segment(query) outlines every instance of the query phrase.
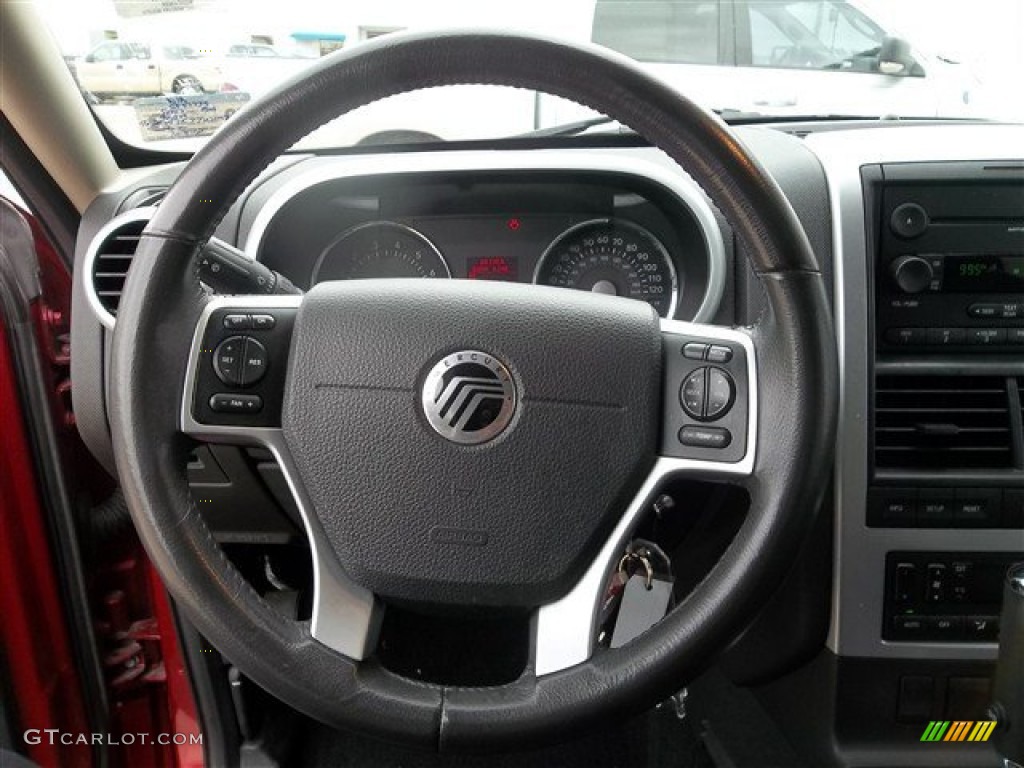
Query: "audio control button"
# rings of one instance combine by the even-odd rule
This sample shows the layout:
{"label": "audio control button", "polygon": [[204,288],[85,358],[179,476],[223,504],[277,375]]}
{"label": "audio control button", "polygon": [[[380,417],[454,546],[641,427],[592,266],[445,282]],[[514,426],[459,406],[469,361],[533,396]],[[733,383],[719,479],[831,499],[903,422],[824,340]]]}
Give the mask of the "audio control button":
{"label": "audio control button", "polygon": [[1001,312],[1001,305],[993,303],[973,303],[968,308],[968,315],[973,318],[986,319],[999,317]]}
{"label": "audio control button", "polygon": [[685,412],[691,417],[698,420],[703,420],[705,411],[706,387],[706,368],[699,368],[691,373],[684,381],[680,389],[680,402]]}
{"label": "audio control button", "polygon": [[972,328],[967,330],[967,341],[968,345],[985,346],[997,345],[1005,343],[1007,338],[1006,329],[998,328]]}
{"label": "audio control button", "polygon": [[928,343],[928,328],[889,328],[886,333],[886,340],[891,344],[903,346],[910,346],[923,345]]}
{"label": "audio control button", "polygon": [[965,344],[966,334],[965,329],[961,328],[929,328],[927,343],[931,346],[957,346]]}
{"label": "audio control button", "polygon": [[894,260],[890,267],[893,278],[901,291],[908,294],[916,294],[933,288],[932,283],[935,276],[932,266],[926,259],[915,255],[905,255]]}
{"label": "audio control button", "polygon": [[725,371],[716,367],[712,367],[708,369],[707,384],[707,399],[705,415],[706,420],[713,421],[722,418],[727,414],[733,403],[735,392],[734,384],[730,375]]}
{"label": "audio control button", "polygon": [[1008,344],[1024,344],[1024,328],[1008,328],[1006,331],[1007,336],[1006,340]]}
{"label": "audio control button", "polygon": [[915,203],[905,203],[895,208],[891,216],[890,223],[891,230],[898,236],[905,239],[915,238],[923,234],[927,229],[930,223],[928,215],[924,208]]}

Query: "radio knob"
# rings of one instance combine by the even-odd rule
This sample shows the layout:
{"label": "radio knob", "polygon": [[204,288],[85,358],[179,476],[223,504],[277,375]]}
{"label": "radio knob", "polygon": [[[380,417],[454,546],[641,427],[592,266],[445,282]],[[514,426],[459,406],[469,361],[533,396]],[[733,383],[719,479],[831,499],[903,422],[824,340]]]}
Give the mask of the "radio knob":
{"label": "radio knob", "polygon": [[892,262],[891,269],[893,277],[900,290],[909,294],[915,294],[927,290],[934,276],[932,267],[928,261],[918,256],[902,256]]}

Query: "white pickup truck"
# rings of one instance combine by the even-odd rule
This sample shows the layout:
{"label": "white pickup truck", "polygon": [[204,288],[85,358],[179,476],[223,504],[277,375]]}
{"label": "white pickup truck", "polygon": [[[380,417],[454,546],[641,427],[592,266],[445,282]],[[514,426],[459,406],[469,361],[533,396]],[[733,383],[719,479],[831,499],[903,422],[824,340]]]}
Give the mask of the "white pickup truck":
{"label": "white pickup truck", "polygon": [[112,96],[175,94],[190,94],[219,91],[223,83],[223,71],[215,60],[198,55],[190,45],[151,45],[147,43],[116,40],[102,43],[75,62],[75,71],[81,88],[100,98]]}

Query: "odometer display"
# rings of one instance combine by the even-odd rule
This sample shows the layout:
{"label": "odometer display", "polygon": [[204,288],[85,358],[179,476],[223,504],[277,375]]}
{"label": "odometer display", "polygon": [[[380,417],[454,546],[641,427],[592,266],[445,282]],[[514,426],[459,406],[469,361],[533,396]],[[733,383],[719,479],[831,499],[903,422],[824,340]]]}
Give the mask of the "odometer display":
{"label": "odometer display", "polygon": [[420,232],[397,222],[379,221],[360,225],[344,232],[329,245],[320,256],[313,270],[312,283],[336,280],[413,277],[430,278],[449,278],[451,274],[448,265],[436,247]]}
{"label": "odometer display", "polygon": [[556,238],[541,257],[534,276],[535,283],[624,297],[646,301],[663,317],[671,317],[675,310],[678,288],[675,270],[666,249],[651,232],[640,226],[624,220],[612,219],[595,219],[571,227]]}

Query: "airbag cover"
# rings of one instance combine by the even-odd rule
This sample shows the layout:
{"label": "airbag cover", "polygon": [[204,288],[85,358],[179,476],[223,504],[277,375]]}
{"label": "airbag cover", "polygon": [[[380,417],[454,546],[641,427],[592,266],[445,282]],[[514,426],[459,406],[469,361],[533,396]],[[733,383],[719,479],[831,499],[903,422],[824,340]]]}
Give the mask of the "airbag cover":
{"label": "airbag cover", "polygon": [[[304,298],[295,326],[282,419],[285,438],[320,523],[343,568],[353,579],[380,595],[434,604],[533,606],[558,598],[579,576],[652,465],[657,442],[661,349],[657,314],[643,302],[533,286],[435,280],[363,280],[320,284]],[[446,355],[474,349],[491,355],[511,373],[517,398],[509,426],[487,442],[469,446],[439,435],[426,418],[421,396],[430,370]]]}

